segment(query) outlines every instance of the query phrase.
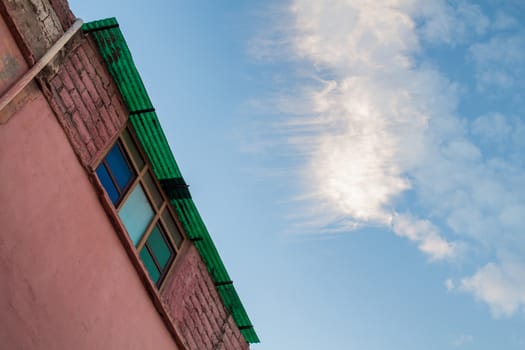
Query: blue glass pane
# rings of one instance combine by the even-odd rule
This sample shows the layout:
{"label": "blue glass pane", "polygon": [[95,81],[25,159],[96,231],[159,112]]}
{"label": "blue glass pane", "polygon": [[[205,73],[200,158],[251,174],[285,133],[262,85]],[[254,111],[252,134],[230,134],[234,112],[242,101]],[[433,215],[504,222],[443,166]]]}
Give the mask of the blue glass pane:
{"label": "blue glass pane", "polygon": [[164,269],[169,261],[172,254],[158,226],[155,226],[147,240],[148,245],[149,245],[153,255],[156,257],[157,261],[162,269]]}
{"label": "blue glass pane", "polygon": [[105,158],[110,170],[114,177],[121,192],[129,183],[133,177],[133,173],[125,159],[123,154],[120,149],[118,143],[113,146],[113,147]]}
{"label": "blue glass pane", "polygon": [[160,277],[160,273],[157,268],[155,264],[146,247],[144,247],[140,252],[140,257],[144,264],[148,272],[150,277],[153,281],[156,284]]}
{"label": "blue glass pane", "polygon": [[119,216],[124,225],[134,244],[137,245],[139,242],[154,215],[153,210],[147,198],[141,185],[137,185],[124,203],[119,212]]}
{"label": "blue glass pane", "polygon": [[108,195],[113,203],[114,204],[116,203],[119,197],[118,191],[117,190],[113,182],[110,177],[104,164],[101,164],[96,170],[97,175]]}

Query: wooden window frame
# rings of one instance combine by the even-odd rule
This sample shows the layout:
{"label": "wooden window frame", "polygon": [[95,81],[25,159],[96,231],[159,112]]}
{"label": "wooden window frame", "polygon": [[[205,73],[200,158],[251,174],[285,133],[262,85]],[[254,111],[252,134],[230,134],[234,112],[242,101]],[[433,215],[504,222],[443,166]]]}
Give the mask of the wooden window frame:
{"label": "wooden window frame", "polygon": [[[138,256],[142,249],[147,249],[160,273],[160,277],[156,283],[152,280],[147,269],[139,256],[139,258],[148,276],[154,285],[160,290],[178,257],[183,244],[187,239],[178,219],[169,201],[153,171],[152,167],[146,154],[136,136],[131,125],[128,123],[119,134],[116,139],[103,154],[101,158],[94,166],[96,176],[96,170],[100,165],[104,164],[113,182],[116,184],[116,180],[111,170],[106,161],[106,157],[116,144],[122,153],[126,162],[132,173],[133,177],[121,192],[116,185],[119,197],[114,205],[109,198],[109,203],[114,207],[117,213],[123,207],[130,195],[137,186],[141,186],[154,213],[154,215],[136,246],[134,246]],[[152,252],[146,242],[156,225],[158,225],[163,239],[166,243],[171,254],[169,260],[164,269],[160,269],[157,258]],[[139,168],[135,161],[129,146],[124,135],[125,131],[130,135],[129,139],[134,145],[142,159],[143,163],[142,168]],[[163,200],[159,206],[156,205],[154,196],[151,191],[145,179],[147,172],[153,180],[153,184]],[[178,231],[173,233],[169,231],[168,226],[161,214],[167,209]],[[179,245],[176,244],[173,234],[181,237]]]}

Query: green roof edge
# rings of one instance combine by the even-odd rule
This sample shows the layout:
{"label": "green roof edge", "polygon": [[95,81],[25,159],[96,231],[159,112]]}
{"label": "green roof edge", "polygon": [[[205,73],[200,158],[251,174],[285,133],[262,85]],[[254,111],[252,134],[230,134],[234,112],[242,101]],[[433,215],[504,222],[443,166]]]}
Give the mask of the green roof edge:
{"label": "green roof edge", "polygon": [[109,18],[83,24],[83,31],[90,34],[95,41],[110,73],[115,81],[118,88],[130,113],[130,121],[152,165],[154,173],[162,184],[174,183],[167,192],[172,205],[176,210],[189,238],[193,241],[208,269],[224,305],[230,313],[245,339],[249,343],[259,343],[260,341],[234,287],[230,282],[230,278],[207,229],[191,197],[165,136],[141,78],[132,58],[130,51],[115,18]]}

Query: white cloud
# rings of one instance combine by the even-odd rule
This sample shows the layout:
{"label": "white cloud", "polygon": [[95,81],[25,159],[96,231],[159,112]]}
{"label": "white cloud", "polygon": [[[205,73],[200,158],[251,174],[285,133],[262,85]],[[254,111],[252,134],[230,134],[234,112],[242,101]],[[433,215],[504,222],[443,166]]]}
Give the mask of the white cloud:
{"label": "white cloud", "polygon": [[408,15],[398,10],[398,1],[385,1],[381,3],[359,0],[350,2],[337,0],[319,1],[311,1],[300,0],[292,2],[291,8],[295,22],[291,29],[293,46],[297,55],[308,59],[319,65],[324,65],[331,69],[351,71],[361,75],[366,71],[373,69],[388,69],[391,64],[407,67],[410,63],[404,53],[412,51],[418,47],[418,41],[414,31],[415,23]]}
{"label": "white cloud", "polygon": [[[474,145],[462,139],[454,113],[455,107],[455,86],[442,77],[437,71],[424,65],[416,66],[410,55],[420,52],[415,23],[404,9],[414,7],[413,2],[349,2],[336,0],[329,3],[312,1],[296,1],[291,8],[296,18],[291,35],[297,56],[312,62],[319,71],[330,71],[326,76],[321,75],[316,86],[305,88],[314,117],[299,116],[289,123],[301,131],[290,138],[291,142],[310,156],[305,173],[309,185],[307,198],[314,199],[317,207],[327,210],[325,226],[329,226],[335,217],[350,217],[350,221],[341,221],[355,226],[355,222],[391,226],[396,234],[415,242],[420,250],[429,256],[431,260],[449,259],[459,252],[459,244],[450,242],[441,235],[437,227],[428,220],[418,218],[403,212],[396,214],[396,200],[415,183],[419,182],[417,171],[427,159],[442,164],[446,156],[455,157],[456,161],[478,161],[481,153]],[[440,150],[443,136],[453,139]],[[426,187],[429,179],[423,179]]]}
{"label": "white cloud", "polygon": [[[447,2],[417,3],[411,0],[370,1],[366,0],[294,0],[290,8],[292,24],[288,26],[283,41],[303,70],[309,72],[301,94],[288,100],[282,96],[280,103],[292,117],[284,126],[290,143],[296,147],[305,161],[302,171],[304,191],[300,197],[312,205],[305,212],[309,223],[332,230],[349,230],[368,225],[388,227],[397,235],[411,241],[431,260],[453,260],[471,250],[482,250],[485,257],[513,246],[519,254],[525,254],[525,221],[520,214],[525,211],[525,165],[521,153],[525,130],[520,120],[495,113],[482,116],[471,123],[460,116],[457,110],[459,94],[456,85],[424,61],[425,43],[455,45],[487,32],[489,23],[478,6],[463,2],[453,6]],[[462,280],[460,290],[471,293],[494,308],[495,302],[486,296],[487,280],[499,271],[504,281],[502,296],[513,298],[513,287],[521,288],[518,280],[507,277],[507,260],[501,259],[499,263],[490,263],[473,275]],[[496,65],[503,57],[480,44],[469,49],[479,67],[484,61]],[[515,48],[505,60],[516,63],[524,53]],[[504,308],[506,316],[518,310],[520,302],[511,302],[518,307]],[[498,142],[508,143],[502,149],[491,148]]]}
{"label": "white cloud", "polygon": [[419,220],[405,214],[406,215],[393,215],[392,228],[395,234],[401,237],[405,237],[418,244],[418,248],[429,256],[431,260],[438,260],[449,259],[455,257],[459,248],[458,244],[447,242],[439,233],[437,227],[427,220]]}
{"label": "white cloud", "polygon": [[477,299],[486,303],[490,306],[492,312],[496,317],[509,316],[520,310],[525,310],[525,261],[520,261],[506,260],[499,264],[488,263],[477,271],[473,276],[462,279],[459,289],[473,294]]}

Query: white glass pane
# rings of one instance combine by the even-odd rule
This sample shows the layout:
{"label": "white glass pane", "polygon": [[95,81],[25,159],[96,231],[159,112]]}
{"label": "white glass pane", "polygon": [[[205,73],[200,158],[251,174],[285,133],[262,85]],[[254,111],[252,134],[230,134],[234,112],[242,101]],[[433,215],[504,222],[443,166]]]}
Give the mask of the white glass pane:
{"label": "white glass pane", "polygon": [[137,245],[154,215],[154,213],[141,185],[137,185],[134,189],[123,205],[119,212],[119,216],[127,230],[135,246]]}

